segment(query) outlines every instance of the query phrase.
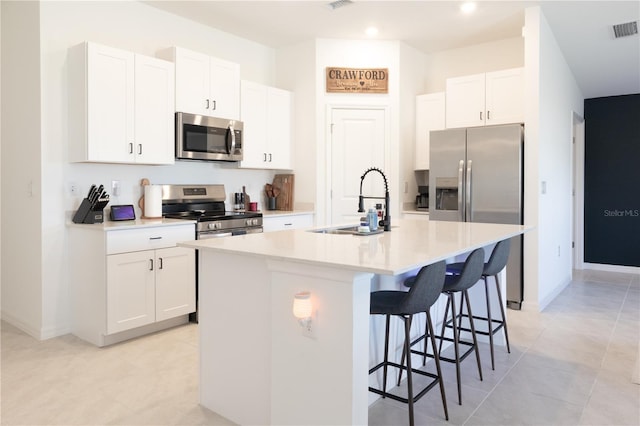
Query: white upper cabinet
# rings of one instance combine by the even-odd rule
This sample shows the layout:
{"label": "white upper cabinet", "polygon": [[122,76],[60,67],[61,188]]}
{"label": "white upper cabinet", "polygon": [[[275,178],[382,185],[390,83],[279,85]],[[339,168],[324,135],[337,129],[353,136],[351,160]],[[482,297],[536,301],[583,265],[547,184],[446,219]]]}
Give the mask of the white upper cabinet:
{"label": "white upper cabinet", "polygon": [[240,70],[238,64],[208,56],[204,54],[177,47],[173,47],[158,53],[161,57],[172,60],[175,64],[176,72],[175,92],[176,90],[175,105],[176,111],[236,120],[240,118]]}
{"label": "white upper cabinet", "polygon": [[492,125],[524,122],[524,68],[511,69],[493,72],[486,74],[486,87],[485,104],[487,112],[486,125]]}
{"label": "white upper cabinet", "polygon": [[173,63],[150,57],[136,55],[135,60],[135,124],[136,162],[148,164],[174,164],[175,148],[174,90],[175,84]]}
{"label": "white upper cabinet", "polygon": [[69,107],[70,161],[79,162],[170,164],[174,163],[174,94],[173,90],[174,72],[173,64],[162,60],[92,43],[84,43],[71,49],[69,57],[70,81]]}
{"label": "white upper cabinet", "polygon": [[416,97],[416,121],[415,152],[415,170],[425,170],[429,169],[430,131],[433,130],[441,130],[445,128],[445,92],[439,92],[430,94],[420,95]]}
{"label": "white upper cabinet", "polygon": [[522,67],[494,72],[486,73],[446,79],[446,128],[452,128],[469,127],[524,122],[524,72]]}
{"label": "white upper cabinet", "polygon": [[291,92],[243,80],[241,84],[241,119],[244,125],[243,138],[243,159],[240,163],[240,167],[245,168],[274,169],[292,169],[291,157],[292,96]]}

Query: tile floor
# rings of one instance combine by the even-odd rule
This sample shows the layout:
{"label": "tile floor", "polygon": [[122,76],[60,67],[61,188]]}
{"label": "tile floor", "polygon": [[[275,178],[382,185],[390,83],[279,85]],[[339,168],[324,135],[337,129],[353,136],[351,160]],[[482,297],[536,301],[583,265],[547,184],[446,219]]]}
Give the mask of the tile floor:
{"label": "tile floor", "polygon": [[[511,354],[498,347],[495,371],[491,371],[488,346],[481,344],[484,381],[479,381],[473,357],[463,361],[463,405],[457,405],[454,365],[443,364],[450,420],[444,420],[439,392],[436,387],[416,404],[416,424],[483,425],[640,425],[640,385],[631,383],[631,373],[637,356],[640,336],[640,275],[577,270],[572,282],[543,313],[534,313],[508,310],[512,349]],[[188,325],[105,348],[97,348],[70,335],[39,342],[6,323],[2,323],[1,344],[1,425],[224,425],[233,423],[197,404],[197,325]],[[406,406],[387,399],[372,404],[369,414],[369,425],[401,425],[409,423]]]}

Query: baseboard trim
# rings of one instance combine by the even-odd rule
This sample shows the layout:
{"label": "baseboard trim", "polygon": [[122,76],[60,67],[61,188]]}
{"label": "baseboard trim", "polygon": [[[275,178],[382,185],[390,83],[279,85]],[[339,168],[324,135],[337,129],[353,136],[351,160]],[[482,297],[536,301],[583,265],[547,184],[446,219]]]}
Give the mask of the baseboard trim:
{"label": "baseboard trim", "polygon": [[640,274],[640,267],[629,266],[613,265],[605,264],[583,263],[584,269],[592,270],[596,270],[610,272],[629,273],[636,274]]}

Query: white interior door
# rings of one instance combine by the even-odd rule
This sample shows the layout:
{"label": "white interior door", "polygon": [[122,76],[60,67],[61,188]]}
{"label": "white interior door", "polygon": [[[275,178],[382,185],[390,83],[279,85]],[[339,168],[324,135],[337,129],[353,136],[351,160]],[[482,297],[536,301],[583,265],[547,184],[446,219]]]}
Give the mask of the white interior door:
{"label": "white interior door", "polygon": [[[329,187],[331,192],[329,204],[331,225],[357,222],[363,214],[358,212],[358,198],[360,191],[360,178],[369,167],[378,167],[389,175],[385,170],[385,156],[387,132],[386,128],[386,109],[365,109],[333,108],[331,114],[332,123],[331,130],[330,180]],[[384,197],[384,181],[379,173],[372,172],[368,174],[363,186],[363,195]],[[365,200],[365,210],[377,203],[383,203],[384,200]]]}

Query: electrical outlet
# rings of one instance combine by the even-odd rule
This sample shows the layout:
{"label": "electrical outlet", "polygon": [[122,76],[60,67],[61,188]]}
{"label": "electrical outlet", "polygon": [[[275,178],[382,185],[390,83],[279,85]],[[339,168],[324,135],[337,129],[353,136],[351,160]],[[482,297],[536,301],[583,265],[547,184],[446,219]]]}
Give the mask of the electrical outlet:
{"label": "electrical outlet", "polygon": [[303,336],[313,339],[317,338],[316,337],[315,332],[314,325],[312,321],[308,321],[307,324],[303,325],[302,328],[302,332]]}
{"label": "electrical outlet", "polygon": [[77,183],[73,182],[70,182],[69,185],[69,191],[70,195],[74,196],[78,196],[79,192],[79,189]]}
{"label": "electrical outlet", "polygon": [[119,196],[120,194],[120,181],[118,180],[113,180],[111,184],[111,194],[114,196]]}

